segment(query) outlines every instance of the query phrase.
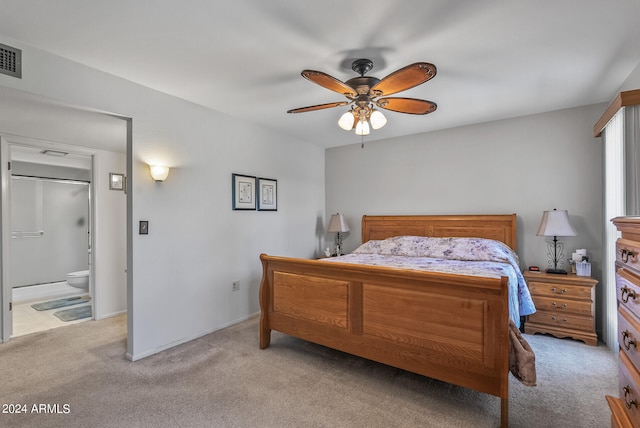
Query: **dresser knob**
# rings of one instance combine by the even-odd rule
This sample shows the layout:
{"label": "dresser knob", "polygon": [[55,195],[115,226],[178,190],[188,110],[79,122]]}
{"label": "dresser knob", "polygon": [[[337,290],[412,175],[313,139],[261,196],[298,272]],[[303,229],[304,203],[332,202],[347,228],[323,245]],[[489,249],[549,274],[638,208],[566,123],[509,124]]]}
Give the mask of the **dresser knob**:
{"label": "dresser knob", "polygon": [[624,399],[626,407],[629,409],[633,406],[637,408],[637,401],[634,399],[630,401],[627,400],[627,396],[632,394],[631,393],[630,388],[628,385],[623,388],[624,394]]}
{"label": "dresser knob", "polygon": [[[567,306],[566,302],[565,304],[564,302],[561,306],[560,304],[560,308],[566,308]],[[552,302],[552,306],[555,307],[557,307],[558,306],[556,302]]]}
{"label": "dresser knob", "polygon": [[557,287],[552,287],[551,290],[553,293],[559,294],[563,294],[567,292],[567,289],[562,289],[558,292],[556,288]]}
{"label": "dresser knob", "polygon": [[629,299],[630,298],[635,299],[635,291],[631,290],[625,286],[621,290],[621,299],[623,303],[627,303]]}

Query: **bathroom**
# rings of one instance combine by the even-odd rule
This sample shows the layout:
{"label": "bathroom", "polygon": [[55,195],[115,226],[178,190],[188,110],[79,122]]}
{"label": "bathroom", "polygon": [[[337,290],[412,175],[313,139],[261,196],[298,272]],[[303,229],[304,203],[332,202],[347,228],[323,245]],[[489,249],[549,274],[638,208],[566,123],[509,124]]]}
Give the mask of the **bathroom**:
{"label": "bathroom", "polygon": [[59,150],[47,150],[13,145],[11,152],[11,190],[10,194],[11,218],[10,282],[12,289],[13,313],[13,337],[92,319],[92,291],[90,285],[91,251],[91,194],[92,156],[74,154]]}

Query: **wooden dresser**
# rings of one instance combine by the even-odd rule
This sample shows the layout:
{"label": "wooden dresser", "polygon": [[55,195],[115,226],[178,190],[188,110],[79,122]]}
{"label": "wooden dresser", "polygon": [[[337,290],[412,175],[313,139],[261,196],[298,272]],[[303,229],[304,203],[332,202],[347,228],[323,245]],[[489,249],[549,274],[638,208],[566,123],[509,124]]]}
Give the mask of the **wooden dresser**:
{"label": "wooden dresser", "polygon": [[618,378],[619,377],[618,397],[606,397],[612,412],[612,427],[640,427],[640,411],[638,407],[640,398],[640,342],[640,217],[619,217],[612,220],[621,234],[616,244],[616,291],[618,306],[618,340],[620,345]]}
{"label": "wooden dresser", "polygon": [[583,341],[589,345],[597,346],[597,336],[595,330],[595,287],[598,281],[590,277],[580,276],[571,273],[567,275],[525,271],[524,275],[536,308],[536,313],[528,316],[525,326],[525,333],[531,334],[538,333],[548,333],[560,338],[568,337]]}

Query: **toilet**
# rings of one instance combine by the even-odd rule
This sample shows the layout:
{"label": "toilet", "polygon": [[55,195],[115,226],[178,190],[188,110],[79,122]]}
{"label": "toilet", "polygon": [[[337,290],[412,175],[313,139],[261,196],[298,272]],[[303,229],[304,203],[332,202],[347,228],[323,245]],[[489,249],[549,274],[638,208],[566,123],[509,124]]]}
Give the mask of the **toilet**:
{"label": "toilet", "polygon": [[85,290],[88,290],[89,286],[89,270],[82,270],[84,271],[79,271],[68,273],[66,278],[66,282],[73,287]]}

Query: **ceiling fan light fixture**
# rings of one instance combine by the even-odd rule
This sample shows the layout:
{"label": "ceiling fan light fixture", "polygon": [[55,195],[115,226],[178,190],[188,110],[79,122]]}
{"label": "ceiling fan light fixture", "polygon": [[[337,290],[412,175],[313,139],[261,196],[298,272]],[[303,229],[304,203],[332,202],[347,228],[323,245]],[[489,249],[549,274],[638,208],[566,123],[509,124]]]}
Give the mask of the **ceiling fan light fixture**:
{"label": "ceiling fan light fixture", "polygon": [[379,129],[386,125],[387,121],[386,117],[380,111],[376,110],[374,110],[371,114],[370,119],[371,127],[375,130]]}
{"label": "ceiling fan light fixture", "polygon": [[366,121],[359,120],[356,126],[355,134],[363,136],[365,135],[369,135],[370,131],[369,123],[365,120]]}
{"label": "ceiling fan light fixture", "polygon": [[348,101],[327,103],[288,110],[287,113],[297,113],[313,111],[342,106],[351,105],[351,110],[341,115],[338,121],[340,128],[347,131],[355,129],[355,133],[360,136],[369,135],[372,127],[375,131],[386,125],[387,119],[376,107],[390,111],[409,114],[422,115],[435,111],[437,107],[436,103],[426,100],[401,97],[388,97],[394,94],[418,86],[433,78],[436,74],[436,68],[434,64],[423,62],[417,62],[401,68],[381,79],[371,76],[364,75],[372,69],[373,61],[363,58],[353,61],[352,69],[360,75],[343,82],[321,71],[303,70],[301,74],[307,80],[346,97]]}
{"label": "ceiling fan light fixture", "polygon": [[340,118],[338,122],[338,124],[343,130],[348,131],[352,130],[355,124],[356,119],[354,115],[351,111],[347,111],[347,112],[343,114]]}

